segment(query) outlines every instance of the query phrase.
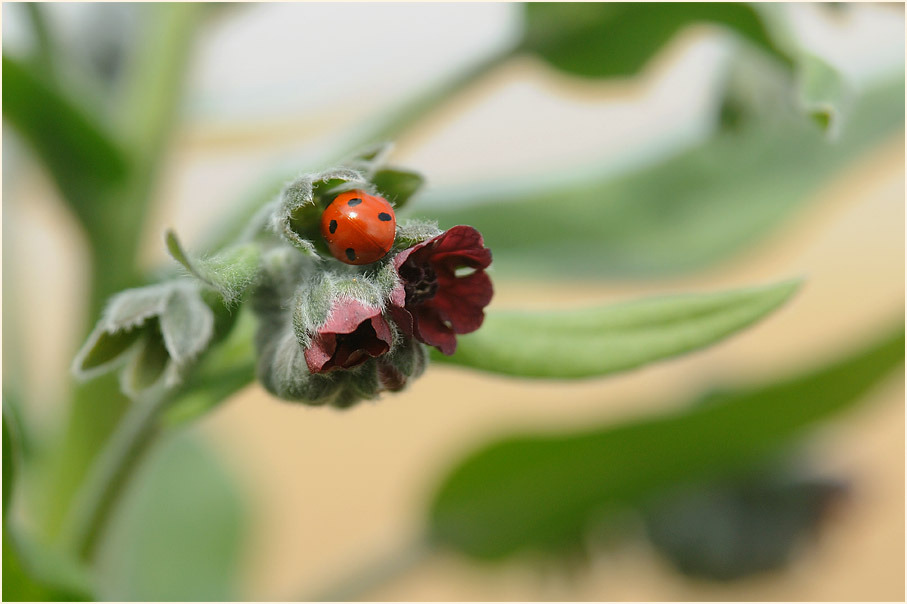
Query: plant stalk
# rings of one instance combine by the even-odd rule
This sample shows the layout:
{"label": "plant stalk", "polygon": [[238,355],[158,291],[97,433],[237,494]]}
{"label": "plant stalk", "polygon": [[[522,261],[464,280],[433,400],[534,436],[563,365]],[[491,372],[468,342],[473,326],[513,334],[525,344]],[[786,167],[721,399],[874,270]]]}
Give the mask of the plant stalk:
{"label": "plant stalk", "polygon": [[134,401],[126,412],[88,476],[74,503],[73,510],[64,532],[64,543],[80,560],[89,561],[94,557],[98,545],[111,516],[111,512],[125,490],[128,480],[132,476],[159,433],[157,420],[172,399],[170,390],[156,391],[147,398]]}

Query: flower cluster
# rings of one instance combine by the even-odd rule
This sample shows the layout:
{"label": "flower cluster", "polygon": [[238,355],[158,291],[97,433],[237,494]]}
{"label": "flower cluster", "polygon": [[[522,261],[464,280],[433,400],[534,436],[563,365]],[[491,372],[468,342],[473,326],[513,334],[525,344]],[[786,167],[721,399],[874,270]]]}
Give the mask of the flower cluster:
{"label": "flower cluster", "polygon": [[433,224],[418,221],[398,222],[391,251],[375,262],[359,266],[344,262],[328,249],[318,231],[324,209],[335,199],[358,198],[376,194],[392,202],[396,211],[416,189],[415,174],[383,168],[364,160],[361,164],[319,174],[303,176],[288,185],[275,203],[261,216],[262,232],[278,236],[264,256],[264,278],[254,294],[254,306],[259,317],[259,380],[272,392],[282,398],[312,404],[344,407],[387,391],[398,391],[423,371],[427,361],[427,345],[449,356],[456,351],[456,336],[478,330],[494,291],[487,272],[492,257],[479,232],[470,226],[457,226],[441,233]]}
{"label": "flower cluster", "polygon": [[134,398],[153,388],[177,388],[210,347],[226,338],[235,326],[238,308],[248,300],[258,321],[255,336],[257,375],[264,387],[282,399],[344,408],[387,391],[399,391],[425,370],[430,346],[449,356],[456,351],[457,336],[479,329],[493,292],[487,270],[492,257],[477,229],[458,225],[442,233],[434,223],[412,220],[401,222],[394,216],[423,183],[419,174],[381,165],[389,147],[383,146],[353,158],[336,169],[298,177],[252,219],[238,241],[212,256],[195,257],[185,251],[173,233],[166,234],[167,249],[188,274],[161,284],[125,291],[115,296],[76,359],[73,370],[82,378],[120,367],[123,390]]}

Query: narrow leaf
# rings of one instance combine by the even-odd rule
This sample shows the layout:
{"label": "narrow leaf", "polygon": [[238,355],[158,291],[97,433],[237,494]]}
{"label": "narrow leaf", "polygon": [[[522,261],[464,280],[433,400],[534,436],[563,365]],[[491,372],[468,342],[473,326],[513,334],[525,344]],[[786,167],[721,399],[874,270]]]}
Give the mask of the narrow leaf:
{"label": "narrow leaf", "polygon": [[516,311],[489,313],[482,327],[476,332],[458,338],[457,352],[452,357],[434,356],[439,360],[496,373],[525,377],[552,378],[581,378],[599,376],[630,369],[704,347],[750,325],[769,314],[790,298],[799,286],[799,282],[787,282],[771,286],[719,293],[684,295],[645,300],[618,305],[567,311],[541,312]]}
{"label": "narrow leaf", "polygon": [[73,364],[73,372],[78,376],[85,378],[107,369],[136,341],[142,332],[139,328],[111,333],[98,325],[92,333],[76,357]]}
{"label": "narrow leaf", "polygon": [[168,230],[166,234],[166,244],[171,256],[181,264],[191,274],[220,293],[227,307],[233,307],[239,302],[258,276],[260,264],[260,248],[252,243],[233,246],[210,258],[191,258],[182,247],[173,231]]}
{"label": "narrow leaf", "polygon": [[30,144],[46,165],[65,199],[73,204],[73,209],[82,220],[89,224],[95,224],[102,218],[98,212],[96,196],[104,189],[123,180],[129,168],[124,154],[94,119],[18,60],[4,55],[2,60],[3,84],[3,115]]}
{"label": "narrow leaf", "polygon": [[860,401],[876,384],[904,362],[904,333],[902,325],[895,333],[852,356],[813,372],[759,388],[711,397],[708,405],[687,405],[675,414],[564,435],[536,435],[507,438],[483,448],[462,461],[444,480],[430,507],[430,531],[437,542],[478,558],[497,558],[528,549],[544,549],[576,542],[597,512],[623,505],[640,505],[655,493],[685,481],[714,478],[764,458],[802,433],[804,429]]}

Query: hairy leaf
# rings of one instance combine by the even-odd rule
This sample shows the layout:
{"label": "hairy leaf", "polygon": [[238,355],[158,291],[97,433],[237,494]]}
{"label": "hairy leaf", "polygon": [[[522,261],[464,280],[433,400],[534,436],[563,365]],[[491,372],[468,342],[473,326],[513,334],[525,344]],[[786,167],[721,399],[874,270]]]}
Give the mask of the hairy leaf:
{"label": "hairy leaf", "polygon": [[751,324],[769,314],[790,298],[799,286],[799,282],[786,282],[771,286],[719,293],[682,295],[586,309],[547,312],[529,311],[491,312],[478,332],[458,337],[457,351],[451,358],[437,355],[435,359],[492,372],[524,377],[551,378],[579,378],[600,376],[637,367],[707,346]]}
{"label": "hairy leaf", "polygon": [[176,260],[191,274],[220,293],[227,308],[235,306],[258,277],[260,262],[260,248],[252,243],[236,245],[208,258],[192,258],[182,247],[174,233],[168,230],[166,234],[166,245],[172,257]]}

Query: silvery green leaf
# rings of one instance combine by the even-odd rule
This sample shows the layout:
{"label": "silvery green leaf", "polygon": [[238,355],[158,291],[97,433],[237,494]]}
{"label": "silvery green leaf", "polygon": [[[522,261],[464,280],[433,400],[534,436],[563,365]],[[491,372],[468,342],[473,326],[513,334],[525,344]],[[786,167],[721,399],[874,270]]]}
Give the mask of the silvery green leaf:
{"label": "silvery green leaf", "polygon": [[789,281],[771,285],[720,292],[659,297],[621,304],[550,312],[534,311],[489,312],[480,330],[459,337],[456,353],[451,357],[437,356],[438,360],[507,375],[537,378],[575,379],[601,376],[638,367],[706,347],[743,329],[769,315],[791,298],[800,285],[800,281]]}
{"label": "silvery green leaf", "polygon": [[402,250],[411,247],[438,235],[442,232],[438,227],[437,221],[410,219],[402,222],[398,222],[396,237],[394,245],[395,249]]}
{"label": "silvery green leaf", "polygon": [[105,310],[101,321],[106,331],[112,333],[116,331],[128,330],[143,325],[147,319],[159,315],[163,310],[174,283],[168,282],[144,287],[126,290],[112,297]]}
{"label": "silvery green leaf", "polygon": [[372,190],[371,185],[360,171],[340,168],[316,174],[308,174],[301,176],[285,187],[281,194],[280,201],[271,215],[269,225],[272,231],[282,236],[299,250],[313,256],[317,255],[313,241],[320,241],[320,218],[324,209],[336,195],[345,190],[356,188]]}
{"label": "silvery green leaf", "polygon": [[120,375],[120,385],[122,392],[132,399],[136,398],[143,392],[154,386],[166,372],[171,364],[169,354],[162,340],[159,330],[155,325],[154,329],[146,330],[139,347],[127,362]]}
{"label": "silvery green leaf", "polygon": [[193,258],[185,252],[174,233],[168,230],[166,234],[166,244],[171,255],[191,274],[220,293],[227,308],[235,306],[258,277],[261,252],[260,247],[253,243],[246,243],[230,247],[209,258]]}
{"label": "silvery green leaf", "polygon": [[86,379],[110,370],[122,359],[122,355],[132,346],[142,333],[144,325],[149,319],[159,315],[166,305],[172,284],[167,283],[126,290],[112,297],[104,311],[101,318],[74,359],[72,367],[73,373],[81,379]]}
{"label": "silvery green leaf", "polygon": [[83,380],[104,372],[114,367],[117,361],[121,360],[121,356],[138,338],[142,331],[139,327],[128,331],[108,332],[99,325],[92,332],[74,359],[72,370],[75,375]]}
{"label": "silvery green leaf", "polygon": [[213,336],[214,315],[211,309],[206,305],[195,285],[186,283],[174,286],[168,299],[166,307],[160,317],[160,329],[167,352],[178,368],[182,369],[197,358],[200,353],[207,347]]}

